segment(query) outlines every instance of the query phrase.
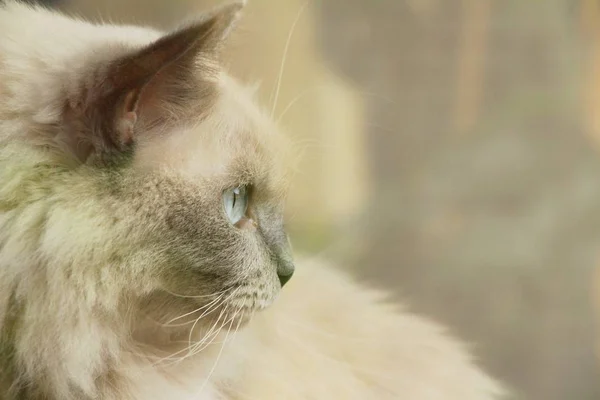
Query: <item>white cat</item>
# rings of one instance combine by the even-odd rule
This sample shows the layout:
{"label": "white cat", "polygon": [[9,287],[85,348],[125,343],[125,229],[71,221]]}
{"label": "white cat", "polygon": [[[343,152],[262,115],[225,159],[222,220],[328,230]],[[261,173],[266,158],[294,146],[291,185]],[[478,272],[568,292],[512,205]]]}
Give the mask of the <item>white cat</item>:
{"label": "white cat", "polygon": [[282,212],[293,151],[271,121],[258,109],[248,91],[220,69],[218,52],[241,9],[240,3],[224,6],[168,34],[142,27],[95,25],[11,1],[0,7],[0,399],[157,399],[322,399],[485,400],[500,398],[502,389],[475,366],[465,349],[432,323],[399,310],[378,293],[361,286],[317,260],[300,261],[296,274],[283,224]]}

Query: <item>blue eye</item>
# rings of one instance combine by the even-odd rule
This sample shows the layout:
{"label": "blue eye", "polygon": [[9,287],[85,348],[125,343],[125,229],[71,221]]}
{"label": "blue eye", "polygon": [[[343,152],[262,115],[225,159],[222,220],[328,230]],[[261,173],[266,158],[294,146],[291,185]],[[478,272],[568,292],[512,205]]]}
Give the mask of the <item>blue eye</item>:
{"label": "blue eye", "polygon": [[242,185],[226,190],[223,194],[223,201],[226,214],[230,222],[234,225],[240,221],[246,214],[248,202],[248,195],[246,186]]}

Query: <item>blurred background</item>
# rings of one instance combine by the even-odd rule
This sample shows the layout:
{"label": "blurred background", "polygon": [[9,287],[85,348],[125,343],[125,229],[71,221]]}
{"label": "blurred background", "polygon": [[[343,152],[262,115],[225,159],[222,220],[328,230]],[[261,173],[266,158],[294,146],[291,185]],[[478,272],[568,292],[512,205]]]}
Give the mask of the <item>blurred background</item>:
{"label": "blurred background", "polygon": [[[370,284],[390,289],[414,311],[436,318],[474,346],[483,366],[512,387],[520,400],[600,399],[599,335],[594,322],[600,317],[600,248],[600,0],[250,0],[245,16],[224,58],[232,71],[244,80],[261,82],[259,98],[297,145],[301,158],[289,202],[288,221],[298,252],[329,257]],[[170,27],[182,18],[219,3],[215,0],[54,0],[46,3],[87,18]]]}

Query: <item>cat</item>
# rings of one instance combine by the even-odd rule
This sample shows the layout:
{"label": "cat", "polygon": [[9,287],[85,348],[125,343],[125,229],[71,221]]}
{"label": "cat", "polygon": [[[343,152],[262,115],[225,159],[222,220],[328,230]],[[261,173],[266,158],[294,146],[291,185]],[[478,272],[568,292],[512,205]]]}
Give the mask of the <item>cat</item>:
{"label": "cat", "polygon": [[294,262],[283,219],[283,206],[292,168],[294,149],[254,102],[251,91],[224,72],[218,55],[243,8],[242,2],[225,5],[190,21],[167,34],[145,27],[93,24],[11,0],[0,5],[0,399],[168,400],[317,399],[491,400],[503,397],[505,389],[477,367],[466,349],[436,324],[401,310],[382,293],[363,287],[322,260],[308,258]]}

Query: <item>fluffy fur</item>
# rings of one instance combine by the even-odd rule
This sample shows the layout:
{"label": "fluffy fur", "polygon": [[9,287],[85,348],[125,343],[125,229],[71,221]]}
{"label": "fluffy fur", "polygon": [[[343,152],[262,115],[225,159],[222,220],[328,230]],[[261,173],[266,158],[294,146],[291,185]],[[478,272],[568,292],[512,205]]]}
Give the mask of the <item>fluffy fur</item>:
{"label": "fluffy fur", "polygon": [[[301,262],[296,275],[279,295],[281,275],[291,273],[290,252],[282,221],[282,210],[288,179],[289,148],[270,120],[257,108],[247,90],[218,67],[218,51],[242,7],[237,4],[225,6],[166,35],[149,28],[90,24],[10,1],[0,7],[0,399],[174,399],[427,399],[486,400],[501,395],[500,387],[475,366],[465,350],[432,323],[388,306],[380,294],[360,287],[342,274],[313,260]],[[226,219],[222,202],[222,192],[242,184],[252,188],[248,214],[235,227]]]}

